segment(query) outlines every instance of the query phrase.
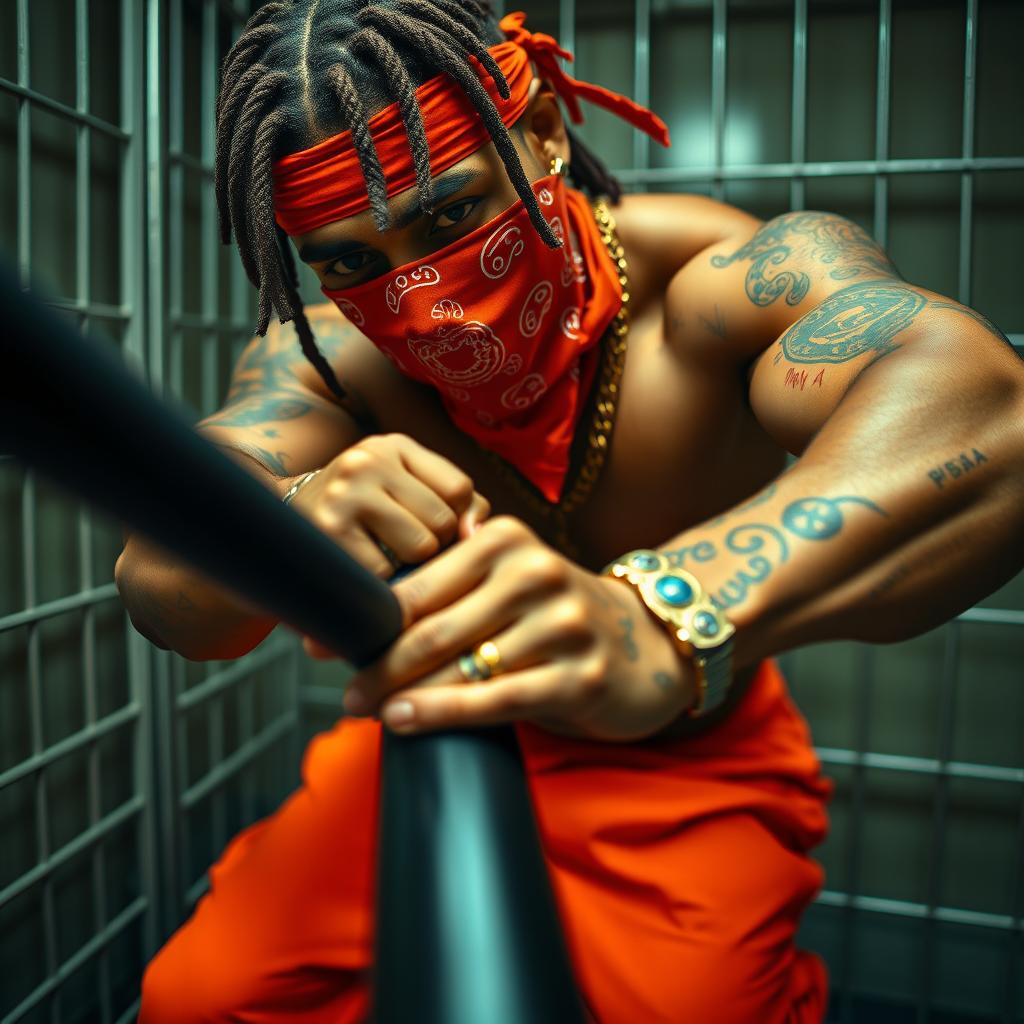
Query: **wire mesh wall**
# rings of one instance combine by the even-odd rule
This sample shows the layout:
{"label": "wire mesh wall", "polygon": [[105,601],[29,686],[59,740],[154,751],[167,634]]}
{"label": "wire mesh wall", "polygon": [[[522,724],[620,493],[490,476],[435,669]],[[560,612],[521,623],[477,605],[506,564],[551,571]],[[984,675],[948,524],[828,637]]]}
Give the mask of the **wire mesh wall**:
{"label": "wire mesh wall", "polygon": [[[273,810],[298,782],[298,679],[306,660],[294,639],[279,632],[236,663],[193,663],[157,649],[133,631],[112,579],[122,540],[118,524],[103,521],[4,457],[0,463],[0,520],[5,526],[0,573],[0,1021],[127,1021],[135,1018],[142,967],[206,889],[206,868],[241,827]],[[220,58],[247,15],[248,3],[219,0],[18,0],[0,7],[0,247],[24,279],[41,286],[82,329],[100,330],[156,391],[183,404],[199,418],[220,406],[231,368],[254,325],[251,290],[233,253],[218,244],[212,184],[214,95]]]}
{"label": "wire mesh wall", "polygon": [[[156,649],[132,630],[111,579],[121,533],[0,456],[0,897],[0,1021],[125,1021],[133,1018],[142,966],[206,888],[206,868],[239,828],[274,809],[295,784],[302,741],[337,718],[340,665],[310,665],[281,630],[237,663],[192,663]],[[768,218],[789,209],[822,208],[848,215],[885,244],[908,279],[972,304],[1024,346],[1024,310],[1013,268],[1024,234],[1024,67],[1012,49],[1024,36],[1024,6],[1015,0],[590,0],[524,3],[533,29],[550,31],[577,54],[576,74],[631,94],[669,120],[676,145],[666,152],[596,109],[582,134],[632,189],[701,191]],[[800,941],[827,956],[833,981],[832,1018],[841,1021],[1024,1022],[1024,578],[1019,577],[955,621],[910,642],[876,647],[835,642],[791,652],[780,659],[836,789],[830,837],[817,853],[827,868],[826,888],[806,917]],[[13,0],[0,8],[0,248],[79,325],[102,330],[155,389],[206,415],[219,405],[231,366],[252,329],[251,295],[235,254],[217,244],[212,184],[213,104],[218,58],[246,15],[246,0]]]}

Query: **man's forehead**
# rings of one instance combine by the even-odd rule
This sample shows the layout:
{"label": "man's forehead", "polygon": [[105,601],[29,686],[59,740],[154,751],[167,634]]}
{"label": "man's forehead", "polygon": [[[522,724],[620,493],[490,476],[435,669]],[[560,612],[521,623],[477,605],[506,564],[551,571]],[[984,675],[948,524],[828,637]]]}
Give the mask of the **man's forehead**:
{"label": "man's forehead", "polygon": [[[311,263],[335,257],[342,234],[378,233],[369,210],[352,217],[323,226],[304,236],[299,248],[299,256],[303,261]],[[492,145],[478,151],[451,168],[432,177],[435,211],[447,200],[464,189],[482,181],[495,169],[487,151]],[[417,188],[414,186],[390,199],[388,203],[391,212],[392,230],[401,230],[409,226],[422,216]]]}

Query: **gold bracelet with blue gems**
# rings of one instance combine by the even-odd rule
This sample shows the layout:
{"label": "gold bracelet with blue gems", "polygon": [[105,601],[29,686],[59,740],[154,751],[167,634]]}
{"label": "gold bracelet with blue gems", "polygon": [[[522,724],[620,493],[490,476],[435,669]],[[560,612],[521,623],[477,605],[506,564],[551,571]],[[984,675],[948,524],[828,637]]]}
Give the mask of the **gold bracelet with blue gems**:
{"label": "gold bracelet with blue gems", "polygon": [[732,682],[732,652],[735,627],[723,610],[714,604],[704,587],[691,572],[672,566],[667,556],[655,549],[636,549],[619,557],[604,568],[601,573],[622,580],[636,589],[647,607],[658,620],[666,625],[678,650],[689,658],[695,667],[698,695],[695,705],[686,712],[690,718],[703,716],[721,705],[725,700]]}

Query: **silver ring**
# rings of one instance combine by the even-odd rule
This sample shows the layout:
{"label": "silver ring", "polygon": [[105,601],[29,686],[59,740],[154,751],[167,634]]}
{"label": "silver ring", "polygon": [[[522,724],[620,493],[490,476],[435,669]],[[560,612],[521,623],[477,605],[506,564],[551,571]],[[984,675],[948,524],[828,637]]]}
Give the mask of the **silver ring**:
{"label": "silver ring", "polygon": [[381,541],[378,540],[377,543],[382,552],[391,563],[395,570],[400,569],[404,564],[392,550],[385,544]]}
{"label": "silver ring", "polygon": [[488,666],[473,651],[459,657],[458,666],[463,677],[466,682],[474,682],[485,681],[491,677],[491,672]]}

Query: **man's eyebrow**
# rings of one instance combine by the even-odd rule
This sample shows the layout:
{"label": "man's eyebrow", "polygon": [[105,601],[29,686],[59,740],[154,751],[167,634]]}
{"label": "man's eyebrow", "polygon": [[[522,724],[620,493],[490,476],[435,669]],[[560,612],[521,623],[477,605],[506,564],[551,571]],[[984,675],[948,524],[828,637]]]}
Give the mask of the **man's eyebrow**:
{"label": "man's eyebrow", "polygon": [[[479,170],[474,171],[468,170],[454,172],[448,175],[442,175],[435,180],[433,185],[435,210],[447,199],[483,176],[485,171]],[[418,202],[418,196],[406,203],[405,208],[396,214],[393,224],[394,229],[402,229],[408,226],[423,215]]]}
{"label": "man's eyebrow", "polygon": [[[354,241],[328,241],[320,243],[309,243],[300,247],[298,251],[300,259],[307,263],[313,263],[334,260],[348,253],[369,248],[365,243]],[[485,172],[481,170],[466,170],[440,176],[434,182],[434,196],[435,208],[447,199],[483,176]],[[393,223],[393,229],[404,229],[423,215],[418,202],[418,197],[414,197],[397,214]]]}
{"label": "man's eyebrow", "polygon": [[299,248],[299,258],[305,262],[312,263],[337,259],[352,251],[366,249],[365,243],[351,241],[347,242],[333,241],[327,241],[320,243],[313,243],[304,245]]}

